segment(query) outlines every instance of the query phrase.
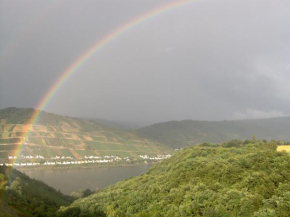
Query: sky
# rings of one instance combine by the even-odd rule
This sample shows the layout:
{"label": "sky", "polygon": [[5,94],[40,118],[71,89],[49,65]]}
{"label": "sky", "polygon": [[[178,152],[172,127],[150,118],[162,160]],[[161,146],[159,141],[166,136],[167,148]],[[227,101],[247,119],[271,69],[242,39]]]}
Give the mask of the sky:
{"label": "sky", "polygon": [[[102,50],[93,54],[60,88],[44,108],[45,111],[63,115],[135,122],[158,122],[187,119],[200,120],[222,120],[264,118],[290,115],[290,0],[197,0],[157,15],[124,32],[106,45]],[[56,0],[49,1],[29,0],[0,0],[0,109],[8,107],[35,108],[47,92],[68,66],[97,42],[116,29],[153,9],[164,6],[175,0]]]}

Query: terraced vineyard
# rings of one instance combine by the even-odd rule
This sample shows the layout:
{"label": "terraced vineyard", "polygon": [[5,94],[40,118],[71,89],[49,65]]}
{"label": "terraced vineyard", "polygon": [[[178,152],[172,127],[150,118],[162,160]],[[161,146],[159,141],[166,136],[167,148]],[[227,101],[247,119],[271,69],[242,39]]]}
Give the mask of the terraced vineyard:
{"label": "terraced vineyard", "polygon": [[[141,136],[133,131],[123,131],[110,128],[93,121],[88,121],[76,118],[67,117],[44,112],[41,112],[37,123],[32,128],[27,138],[25,138],[17,159],[21,159],[26,162],[43,161],[47,161],[53,159],[73,159],[77,160],[89,158],[100,158],[106,156],[115,156],[119,159],[129,159],[136,160],[141,159],[139,155],[145,155],[152,157],[159,155],[166,155],[172,153],[171,149],[157,142]],[[28,109],[9,108],[0,110],[0,163],[3,163],[14,160],[15,150],[20,148],[22,140],[27,128],[26,122],[31,116],[33,109]]]}

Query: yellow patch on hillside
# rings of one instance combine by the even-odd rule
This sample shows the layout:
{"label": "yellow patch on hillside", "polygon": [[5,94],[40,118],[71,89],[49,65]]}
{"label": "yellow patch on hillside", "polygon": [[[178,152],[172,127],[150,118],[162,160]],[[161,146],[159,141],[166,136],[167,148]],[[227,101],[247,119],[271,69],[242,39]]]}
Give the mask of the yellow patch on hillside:
{"label": "yellow patch on hillside", "polygon": [[88,141],[92,141],[93,139],[91,137],[87,136],[83,136],[85,140],[86,139]]}
{"label": "yellow patch on hillside", "polygon": [[73,149],[69,149],[72,154],[73,154],[75,158],[79,159],[83,158]]}
{"label": "yellow patch on hillside", "polygon": [[2,138],[6,139],[9,138],[10,138],[10,132],[3,132],[2,134]]}
{"label": "yellow patch on hillside", "polygon": [[71,135],[67,138],[70,138],[76,140],[80,140],[80,138],[75,134],[69,134]]}
{"label": "yellow patch on hillside", "polygon": [[25,132],[29,129],[31,125],[23,124],[16,124],[14,128],[13,129],[14,132]]}
{"label": "yellow patch on hillside", "polygon": [[11,132],[11,138],[13,138],[17,137],[16,132]]}
{"label": "yellow patch on hillside", "polygon": [[22,132],[26,131],[27,127],[26,125],[19,124],[15,125],[15,126],[13,130],[15,132]]}
{"label": "yellow patch on hillside", "polygon": [[48,135],[53,138],[57,137],[56,136],[53,132],[49,132]]}
{"label": "yellow patch on hillside", "polygon": [[52,126],[48,126],[50,127],[50,131],[59,131],[55,128],[57,127]]}
{"label": "yellow patch on hillside", "polygon": [[26,130],[25,131],[29,128],[30,131],[35,131],[33,132],[37,131],[41,131],[46,132],[47,131],[47,127],[43,125],[25,125],[25,128],[22,128]]}
{"label": "yellow patch on hillside", "polygon": [[71,122],[71,124],[75,126],[75,127],[79,129],[81,127],[75,122]]}
{"label": "yellow patch on hillside", "polygon": [[116,142],[118,142],[118,140],[114,137],[110,138],[112,139]]}
{"label": "yellow patch on hillside", "polygon": [[277,147],[277,151],[285,151],[290,153],[290,145],[282,145]]}
{"label": "yellow patch on hillside", "polygon": [[100,137],[107,137],[105,135],[98,131],[96,131],[89,133],[93,136]]}
{"label": "yellow patch on hillside", "polygon": [[44,132],[48,131],[47,127],[43,125],[38,125],[34,127],[39,131],[46,131]]}
{"label": "yellow patch on hillside", "polygon": [[146,143],[144,144],[148,143],[144,140],[130,140],[128,141],[140,143]]}
{"label": "yellow patch on hillside", "polygon": [[4,127],[3,131],[10,131],[12,128],[13,126],[14,128],[15,124],[6,124]]}
{"label": "yellow patch on hillside", "polygon": [[34,125],[23,124],[19,125],[21,124],[17,124],[14,129],[14,131],[18,131],[27,132],[29,130],[34,131],[32,126]]}
{"label": "yellow patch on hillside", "polygon": [[71,136],[74,134],[68,133],[61,133],[61,135],[65,138],[69,139],[73,137]]}
{"label": "yellow patch on hillside", "polygon": [[7,121],[6,119],[1,119],[1,124],[5,125]]}
{"label": "yellow patch on hillside", "polygon": [[67,123],[66,122],[62,122],[62,126],[61,127],[62,131],[67,132],[79,132],[79,129],[76,128],[71,126]]}
{"label": "yellow patch on hillside", "polygon": [[40,139],[42,140],[42,145],[47,145],[45,139],[44,138]]}

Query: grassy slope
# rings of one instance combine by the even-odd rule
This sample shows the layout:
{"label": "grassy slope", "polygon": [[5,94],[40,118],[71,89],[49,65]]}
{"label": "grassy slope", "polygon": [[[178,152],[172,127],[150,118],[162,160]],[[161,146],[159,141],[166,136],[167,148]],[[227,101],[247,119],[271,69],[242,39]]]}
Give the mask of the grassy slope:
{"label": "grassy slope", "polygon": [[[99,122],[85,120],[52,114],[50,113],[42,112],[36,125],[34,126],[29,138],[26,142],[27,144],[24,148],[24,154],[37,155],[42,155],[48,158],[56,156],[71,156],[77,158],[82,158],[86,155],[119,155],[123,157],[130,156],[128,157],[137,158],[141,155],[147,154],[153,156],[160,154],[171,152],[169,148],[151,139],[147,139],[143,136],[141,136],[133,131],[125,131],[113,129],[98,123]],[[31,109],[7,108],[0,110],[0,159],[7,159],[7,155],[15,150],[25,130],[25,124],[35,110]]]}
{"label": "grassy slope", "polygon": [[290,155],[285,152],[277,152],[275,143],[268,143],[258,142],[254,144],[243,145],[234,142],[218,146],[207,147],[199,146],[188,148],[178,152],[172,157],[159,163],[146,173],[137,177],[118,183],[89,197],[75,201],[70,207],[61,209],[60,216],[106,216],[140,216],[164,216],[168,217],[183,216],[244,216],[288,216],[289,212],[290,196]]}
{"label": "grassy slope", "polygon": [[225,142],[234,139],[251,139],[254,134],[257,138],[270,140],[275,139],[286,141],[290,141],[290,117],[284,117],[282,118],[275,118],[255,120],[229,121],[217,121],[213,122],[205,121],[195,121],[189,120],[179,121],[175,121],[160,123],[145,127],[138,130],[141,134],[149,136],[172,147],[177,148],[189,146],[193,144],[206,142],[215,143]]}
{"label": "grassy slope", "polygon": [[54,216],[55,212],[60,206],[69,205],[72,199],[63,195],[59,192],[47,185],[42,182],[32,179],[18,171],[8,167],[0,167],[0,216]]}

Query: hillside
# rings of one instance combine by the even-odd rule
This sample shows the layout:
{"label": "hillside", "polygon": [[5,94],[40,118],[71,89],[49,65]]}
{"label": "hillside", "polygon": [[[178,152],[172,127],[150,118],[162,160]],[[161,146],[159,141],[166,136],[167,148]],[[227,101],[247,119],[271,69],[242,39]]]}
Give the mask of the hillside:
{"label": "hillside", "polygon": [[151,125],[153,123],[137,122],[132,122],[118,121],[114,121],[97,118],[82,118],[80,119],[88,120],[92,120],[97,122],[108,127],[115,128],[113,129],[126,130],[132,130],[140,128]]}
{"label": "hillside", "polygon": [[227,121],[194,121],[190,120],[165,122],[156,124],[139,129],[137,131],[142,134],[155,139],[168,145],[174,148],[178,148],[190,146],[194,144],[207,142],[212,143],[217,143],[224,142],[235,139],[250,139],[254,135],[260,139],[270,140],[274,139],[286,141],[290,141],[290,117],[283,117],[277,118],[251,120]]}
{"label": "hillside", "polygon": [[290,190],[290,155],[285,152],[276,152],[276,142],[252,142],[232,141],[221,145],[197,145],[180,151],[170,158],[159,163],[146,173],[137,177],[118,183],[84,199],[77,200],[68,207],[62,207],[59,213],[59,217],[68,216],[111,216],[128,217],[132,216],[145,217],[157,216],[162,217],[189,216],[244,216],[281,216],[289,216]]}
{"label": "hillside", "polygon": [[26,125],[27,121],[35,110],[31,109],[8,108],[0,110],[0,163],[5,163],[14,161],[15,166],[22,166],[44,164],[48,165],[65,164],[101,163],[122,162],[132,162],[142,160],[141,156],[147,155],[148,158],[157,158],[157,155],[165,155],[173,152],[171,149],[153,140],[148,139],[132,131],[117,130],[103,125],[95,121],[82,120],[82,119],[63,116],[53,114],[42,111],[37,122],[33,127],[28,137],[25,141],[21,152],[15,161],[14,150],[19,148],[21,140],[26,129]]}
{"label": "hillside", "polygon": [[42,182],[35,180],[31,179],[27,176],[18,171],[8,167],[0,167],[0,216],[2,217],[43,216],[43,217],[50,216],[55,216],[55,212],[59,209],[59,207],[64,205],[68,205],[72,202],[72,198],[65,196],[59,192],[47,185]]}

